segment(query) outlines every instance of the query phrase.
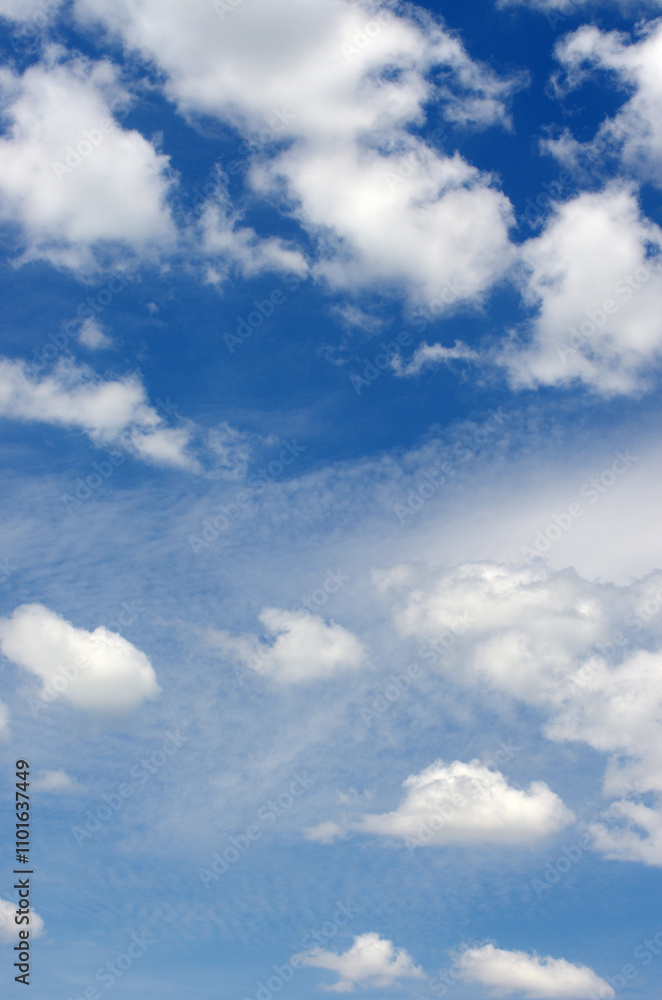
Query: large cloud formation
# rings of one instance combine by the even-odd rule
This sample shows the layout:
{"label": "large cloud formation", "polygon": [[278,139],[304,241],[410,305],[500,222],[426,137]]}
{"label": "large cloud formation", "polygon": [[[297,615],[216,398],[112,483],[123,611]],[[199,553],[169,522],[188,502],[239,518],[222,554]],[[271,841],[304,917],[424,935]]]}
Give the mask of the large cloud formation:
{"label": "large cloud formation", "polygon": [[[476,300],[505,272],[511,258],[507,229],[512,218],[509,200],[497,190],[490,175],[474,168],[457,153],[439,151],[410,133],[424,121],[426,103],[437,98],[447,121],[475,126],[508,125],[507,99],[522,80],[504,80],[470,58],[457,38],[422,12],[406,17],[387,7],[337,0],[253,0],[250,5],[192,2],[77,0],[75,13],[87,26],[102,24],[130,50],[137,50],[164,71],[166,92],[183,113],[213,115],[235,126],[254,150],[248,179],[256,192],[277,197],[314,237],[323,239],[316,272],[337,288],[389,287],[429,302],[451,285],[455,301]],[[444,84],[432,82],[436,70],[443,71]]]}
{"label": "large cloud formation", "polygon": [[[513,568],[492,564],[469,564],[437,572],[404,566],[376,576],[383,591],[400,591],[393,621],[401,636],[418,639],[424,659],[468,684],[492,687],[547,712],[544,734],[555,741],[580,741],[610,756],[604,783],[605,795],[619,795],[624,824],[608,828],[598,823],[594,829],[599,847],[610,857],[662,864],[662,655],[658,649],[662,631],[662,574],[655,573],[626,587],[587,582],[572,571],[550,572],[543,568]],[[639,793],[652,793],[658,803],[654,808],[632,799]],[[455,627],[461,616],[469,616],[473,624],[462,635]]]}

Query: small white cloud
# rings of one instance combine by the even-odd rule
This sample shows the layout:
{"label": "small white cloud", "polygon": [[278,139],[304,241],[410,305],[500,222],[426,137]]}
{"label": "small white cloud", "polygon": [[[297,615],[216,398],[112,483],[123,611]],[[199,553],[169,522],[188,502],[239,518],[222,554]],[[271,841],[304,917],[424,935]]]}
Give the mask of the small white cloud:
{"label": "small white cloud", "polygon": [[112,343],[111,339],[106,336],[98,322],[93,318],[87,318],[81,326],[78,335],[79,341],[86,347],[92,350],[100,349],[110,347]]}
{"label": "small white cloud", "polygon": [[294,612],[268,607],[260,611],[259,620],[274,640],[271,645],[262,642],[254,635],[233,636],[226,631],[218,630],[209,635],[213,643],[248,668],[284,684],[305,682],[328,678],[347,670],[357,669],[364,661],[366,653],[364,646],[353,634],[343,627],[334,623],[328,624],[320,616],[305,612]]}
{"label": "small white cloud", "polygon": [[[4,899],[0,899],[0,943],[14,945],[18,943],[18,928],[15,922],[15,918],[17,907],[16,902],[12,902]],[[43,933],[44,923],[41,917],[33,910],[30,911],[30,931],[31,937],[38,937]]]}
{"label": "small white cloud", "polygon": [[154,463],[198,471],[200,465],[185,451],[190,442],[190,432],[183,428],[167,428],[158,414],[148,403],[145,388],[136,376],[102,382],[88,366],[77,366],[69,360],[61,360],[51,374],[40,377],[32,373],[24,361],[0,358],[0,417],[44,422],[83,430],[97,446],[117,446]]}
{"label": "small white cloud", "polygon": [[155,672],[147,656],[121,636],[101,626],[91,632],[74,626],[62,617],[40,604],[18,606],[10,618],[0,619],[0,649],[9,660],[43,680],[42,699],[48,703],[59,696],[78,709],[113,714],[135,710],[145,699],[154,700],[160,692]]}
{"label": "small white cloud", "polygon": [[501,772],[490,770],[477,760],[466,763],[456,761],[448,765],[438,760],[418,774],[408,777],[402,785],[407,791],[405,799],[393,812],[378,814],[365,814],[341,824],[328,822],[305,831],[307,839],[328,843],[352,830],[400,838],[419,846],[440,846],[450,844],[483,843],[517,844],[534,842],[563,828],[574,821],[574,815],[544,782],[532,782],[527,791],[510,786]]}
{"label": "small white cloud", "polygon": [[368,987],[387,988],[397,984],[399,979],[422,979],[425,975],[420,968],[416,967],[408,953],[403,949],[397,949],[391,941],[381,938],[377,933],[367,933],[355,937],[352,947],[346,953],[338,954],[319,948],[315,948],[303,953],[299,956],[303,965],[332,971],[338,974],[339,982],[322,988],[337,992],[353,992],[356,984]]}
{"label": "small white cloud", "polygon": [[456,340],[455,344],[451,349],[438,343],[430,345],[426,342],[422,343],[416,350],[413,356],[407,363],[403,364],[401,359],[397,356],[392,360],[391,364],[397,377],[409,377],[418,375],[423,369],[442,364],[448,364],[455,360],[463,360],[472,361],[478,358],[477,353],[460,341]]}
{"label": "small white cloud", "polygon": [[74,779],[73,779],[62,770],[41,770],[35,774],[31,781],[31,785],[34,791],[38,791],[51,794],[77,794],[83,790],[82,786]]}
{"label": "small white cloud", "polygon": [[490,943],[478,948],[466,948],[457,959],[464,970],[464,980],[470,983],[478,983],[489,988],[491,996],[499,997],[520,994],[529,1000],[590,1000],[597,996],[608,998],[615,996],[615,991],[589,967],[572,964],[565,960],[528,954],[524,952],[500,950]]}

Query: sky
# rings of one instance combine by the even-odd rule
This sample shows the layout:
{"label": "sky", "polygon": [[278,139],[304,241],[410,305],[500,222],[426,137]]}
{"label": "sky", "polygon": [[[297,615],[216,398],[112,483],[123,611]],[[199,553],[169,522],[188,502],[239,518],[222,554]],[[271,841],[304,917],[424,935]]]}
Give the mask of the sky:
{"label": "sky", "polygon": [[662,339],[662,2],[658,0],[429,0],[0,0],[0,338],[0,402],[3,515],[0,521],[0,727],[4,840],[0,908],[3,996],[24,995],[16,978],[15,761],[30,763],[30,995],[36,1000],[158,997],[163,1000],[310,1000],[330,992],[378,1000],[590,1000],[659,998],[662,981],[662,536],[659,530]]}

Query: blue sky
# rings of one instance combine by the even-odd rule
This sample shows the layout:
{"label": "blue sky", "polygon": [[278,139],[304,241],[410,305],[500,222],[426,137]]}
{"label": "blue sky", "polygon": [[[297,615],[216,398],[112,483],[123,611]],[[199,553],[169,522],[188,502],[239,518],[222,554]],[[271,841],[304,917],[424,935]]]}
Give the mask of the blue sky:
{"label": "blue sky", "polygon": [[[297,1000],[339,991],[367,1000],[658,998],[662,979],[659,869],[662,864],[662,542],[659,526],[661,356],[662,19],[659,0],[517,0],[405,4],[391,0],[0,0],[0,128],[2,520],[0,524],[2,795],[11,829],[15,759],[32,763],[32,996],[42,998],[190,996],[196,1000]],[[13,850],[7,841],[0,898],[0,943],[9,997],[21,992],[13,977]]]}

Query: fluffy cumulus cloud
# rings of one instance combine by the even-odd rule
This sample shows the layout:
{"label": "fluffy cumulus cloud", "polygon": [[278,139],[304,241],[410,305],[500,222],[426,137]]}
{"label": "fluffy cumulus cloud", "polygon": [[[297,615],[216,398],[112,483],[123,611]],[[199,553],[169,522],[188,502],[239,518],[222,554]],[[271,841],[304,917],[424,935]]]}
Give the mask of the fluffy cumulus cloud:
{"label": "fluffy cumulus cloud", "polygon": [[335,972],[340,977],[337,983],[323,988],[337,992],[353,992],[356,984],[366,987],[387,988],[394,985],[401,979],[424,979],[424,972],[415,965],[412,959],[404,949],[396,948],[390,940],[384,939],[375,933],[365,933],[354,938],[354,943],[348,951],[339,954],[316,947],[298,956],[303,965]]}
{"label": "fluffy cumulus cloud", "polygon": [[[428,662],[470,684],[490,685],[546,712],[545,736],[556,741],[583,742],[609,756],[604,783],[604,794],[619,797],[621,821],[615,825],[596,824],[596,846],[615,857],[662,865],[662,753],[662,654],[658,651],[662,632],[662,577],[658,572],[624,587],[587,582],[571,571],[552,573],[542,568],[516,569],[490,564],[470,564],[436,574],[403,566],[376,576],[383,591],[399,590],[403,595],[396,607],[393,620],[402,637],[415,637],[422,643],[421,654]],[[641,794],[652,794],[654,802],[642,803]]]}
{"label": "fluffy cumulus cloud", "polygon": [[37,421],[83,430],[95,444],[101,447],[119,447],[153,464],[196,470],[199,464],[186,451],[191,436],[188,429],[167,427],[162,418],[148,403],[145,388],[136,376],[104,381],[86,366],[76,365],[68,359],[60,361],[51,373],[40,377],[24,361],[0,358],[0,417],[29,421]]}
{"label": "fluffy cumulus cloud", "polygon": [[[16,902],[12,902],[4,899],[0,899],[0,943],[16,945],[18,941],[18,930],[15,920],[15,915],[17,906]],[[43,931],[44,924],[42,918],[33,910],[30,911],[30,933],[31,937],[39,937]]]}
{"label": "fluffy cumulus cloud", "polygon": [[649,370],[658,362],[662,351],[662,332],[658,319],[660,297],[662,293],[662,229],[642,216],[634,192],[628,187],[614,183],[599,193],[585,193],[557,207],[541,234],[525,243],[521,251],[522,281],[526,299],[538,311],[531,323],[528,341],[517,336],[498,354],[515,387],[583,383],[601,394],[635,393],[646,387]]}
{"label": "fluffy cumulus cloud", "polygon": [[19,76],[6,67],[0,73],[0,97],[6,130],[0,141],[0,218],[18,228],[23,245],[22,260],[45,259],[58,266],[85,272],[92,271],[110,248],[146,254],[172,244],[175,231],[167,204],[170,185],[167,157],[160,155],[138,131],[122,129],[113,114],[127,108],[130,97],[120,82],[117,68],[105,59],[93,63],[83,58],[65,59],[60,49],[52,46],[42,62],[34,64]]}
{"label": "fluffy cumulus cloud", "polygon": [[327,624],[322,617],[305,611],[289,611],[268,607],[260,611],[259,620],[273,642],[263,642],[255,635],[234,636],[223,630],[216,630],[209,635],[211,643],[246,668],[284,684],[290,684],[330,678],[339,673],[357,668],[364,662],[366,651],[360,640],[345,628],[335,623]]}
{"label": "fluffy cumulus cloud", "polygon": [[614,989],[591,969],[549,956],[544,958],[519,951],[509,951],[496,948],[492,943],[481,947],[465,949],[459,957],[458,964],[463,969],[465,981],[482,985],[488,988],[492,996],[500,997],[515,994],[531,1000],[590,1000],[597,996],[608,998],[616,996]]}
{"label": "fluffy cumulus cloud", "polygon": [[45,704],[59,697],[79,709],[105,714],[119,714],[135,710],[145,699],[154,700],[160,691],[155,672],[147,656],[121,636],[101,626],[91,632],[76,627],[54,612],[40,604],[20,605],[9,618],[0,619],[0,648],[6,658],[40,678],[43,684],[39,700]]}
{"label": "fluffy cumulus cloud", "polygon": [[[507,269],[511,257],[508,233],[512,207],[487,174],[475,169],[459,155],[442,152],[412,135],[409,127],[423,124],[426,103],[437,98],[447,122],[471,126],[508,125],[507,99],[521,80],[504,80],[470,58],[457,38],[422,12],[407,17],[388,8],[340,0],[257,0],[246,6],[196,0],[192,2],[78,0],[74,8],[80,20],[91,28],[100,22],[113,34],[159,66],[166,76],[166,91],[183,112],[211,114],[236,126],[253,150],[249,179],[256,192],[278,198],[321,243],[317,272],[334,286],[351,290],[370,286],[404,290],[418,299],[435,300],[450,285],[456,302],[481,296]],[[227,227],[213,215],[213,198],[207,219],[210,243],[228,241]],[[284,248],[273,245],[264,249],[282,258]]]}
{"label": "fluffy cumulus cloud", "polygon": [[[560,41],[556,48],[556,54],[567,75],[565,86],[574,87],[594,70],[607,70],[630,96],[616,114],[603,122],[594,139],[587,143],[579,143],[568,131],[557,140],[545,143],[546,147],[564,161],[572,164],[585,162],[594,169],[613,156],[635,176],[662,187],[662,123],[658,112],[662,95],[662,21],[658,20],[643,25],[638,41],[632,41],[628,36],[615,32],[603,32],[594,26],[585,26]],[[662,2],[652,5],[662,9]]]}
{"label": "fluffy cumulus cloud", "polygon": [[448,765],[438,760],[419,774],[408,777],[403,784],[407,794],[401,804],[392,812],[362,816],[339,824],[324,824],[307,832],[307,838],[329,843],[337,836],[351,830],[400,838],[411,844],[436,846],[449,844],[484,843],[520,844],[534,842],[565,827],[574,820],[574,815],[543,782],[533,782],[526,791],[510,786],[502,773],[489,769],[476,760],[468,763],[456,761]]}

